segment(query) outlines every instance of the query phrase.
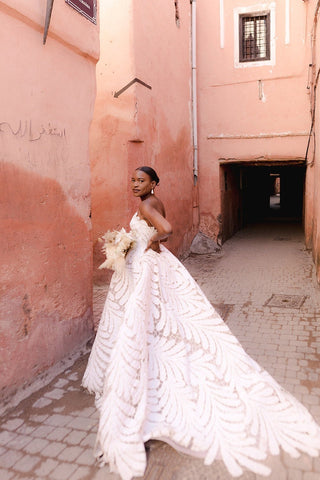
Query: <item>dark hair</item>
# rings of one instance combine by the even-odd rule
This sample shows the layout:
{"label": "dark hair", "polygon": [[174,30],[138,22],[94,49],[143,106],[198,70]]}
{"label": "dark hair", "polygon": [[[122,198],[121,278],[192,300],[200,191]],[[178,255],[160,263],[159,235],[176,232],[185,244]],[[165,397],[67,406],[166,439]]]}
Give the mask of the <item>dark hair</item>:
{"label": "dark hair", "polygon": [[155,181],[157,185],[159,184],[160,180],[156,172],[153,168],[146,166],[142,166],[137,168],[136,167],[136,171],[142,171],[150,176],[151,180]]}

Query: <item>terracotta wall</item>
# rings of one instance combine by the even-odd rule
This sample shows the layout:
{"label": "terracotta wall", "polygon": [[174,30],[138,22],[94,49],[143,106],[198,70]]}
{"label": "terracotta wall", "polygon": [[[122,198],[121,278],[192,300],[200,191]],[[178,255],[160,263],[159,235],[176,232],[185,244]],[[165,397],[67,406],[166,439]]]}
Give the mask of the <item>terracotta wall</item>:
{"label": "terracotta wall", "polygon": [[0,299],[0,382],[1,400],[67,354],[90,336],[92,327],[92,251],[90,209],[90,171],[88,151],[88,133],[95,97],[95,66],[98,56],[98,27],[77,12],[63,1],[54,3],[47,45],[42,44],[46,2],[23,0],[1,0],[0,5],[1,39],[0,48],[1,67],[0,90],[1,115],[0,122]]}
{"label": "terracotta wall", "polygon": [[[198,62],[199,110],[200,204],[200,229],[215,238],[219,233],[220,225],[218,220],[221,212],[221,201],[219,160],[235,159],[242,161],[255,159],[304,158],[310,125],[308,78],[310,34],[306,21],[308,2],[289,2],[290,10],[286,11],[287,2],[282,0],[262,2],[254,0],[224,0],[213,2],[209,0],[198,1],[198,35],[197,42]],[[236,28],[234,20],[235,9],[239,7],[267,8],[275,8],[275,64],[263,66],[237,67],[235,63],[235,42]]]}
{"label": "terracotta wall", "polygon": [[306,235],[306,242],[308,247],[312,249],[314,261],[315,261],[318,281],[320,282],[320,154],[318,146],[320,141],[319,126],[319,114],[320,110],[318,96],[318,89],[320,61],[319,46],[319,24],[320,2],[314,0],[308,3],[308,27],[311,44],[309,59],[312,65],[310,87],[310,103],[311,117],[314,112],[314,123],[313,134],[311,139],[308,157],[306,203],[307,210]]}
{"label": "terracotta wall", "polygon": [[[129,189],[129,182],[133,169],[141,165],[150,165],[156,169],[160,178],[160,185],[156,191],[165,204],[169,221],[173,224],[174,234],[167,246],[178,255],[186,251],[196,230],[193,224],[193,194],[190,86],[190,6],[188,2],[179,2],[180,24],[176,25],[174,1],[161,1],[161,6],[147,0],[116,0],[101,3],[101,56],[97,68],[97,97],[91,133],[92,190],[92,214],[95,248],[94,277],[96,282],[105,282],[109,274],[96,268],[103,259],[96,241],[106,230],[124,226],[128,228],[130,218],[140,205]],[[121,92],[135,78],[146,85],[136,82]]]}

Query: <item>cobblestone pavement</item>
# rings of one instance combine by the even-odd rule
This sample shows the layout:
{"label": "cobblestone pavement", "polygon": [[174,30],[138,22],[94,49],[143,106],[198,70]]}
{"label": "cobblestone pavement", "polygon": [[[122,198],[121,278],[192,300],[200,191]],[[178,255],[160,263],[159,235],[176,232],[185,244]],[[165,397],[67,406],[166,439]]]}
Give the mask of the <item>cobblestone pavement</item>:
{"label": "cobblestone pavement", "polygon": [[[224,244],[221,255],[190,256],[183,262],[250,355],[272,374],[276,380],[298,398],[320,423],[320,288],[316,283],[311,255],[304,247],[302,232],[298,224],[265,224],[244,229]],[[95,464],[92,452],[95,440],[98,419],[92,396],[83,390],[80,384],[89,353],[84,353],[73,365],[5,414],[0,421],[0,480],[18,480],[22,479],[49,480],[119,480],[119,476],[110,473],[107,466],[100,468]],[[144,480],[232,480],[221,462],[217,462],[206,468],[201,461],[178,453],[162,442],[152,441],[149,446],[148,464]],[[269,458],[267,463],[274,468],[269,480],[320,480],[320,459],[303,455],[298,459],[292,459],[283,453],[278,457]],[[105,298],[106,288],[98,287],[94,290],[95,316],[99,318]],[[239,480],[263,480],[260,476],[246,472]]]}

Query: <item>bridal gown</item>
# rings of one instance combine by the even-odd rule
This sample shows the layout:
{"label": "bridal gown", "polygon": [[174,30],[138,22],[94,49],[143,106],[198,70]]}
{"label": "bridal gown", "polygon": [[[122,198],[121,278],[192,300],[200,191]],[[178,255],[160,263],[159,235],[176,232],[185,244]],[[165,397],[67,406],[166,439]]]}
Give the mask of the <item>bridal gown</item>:
{"label": "bridal gown", "polygon": [[165,441],[179,451],[204,459],[205,464],[210,464],[216,459],[222,459],[232,476],[240,476],[245,468],[262,475],[268,475],[270,470],[262,461],[270,454],[278,454],[280,447],[294,457],[299,457],[299,451],[315,456],[320,452],[320,429],[304,406],[285,390],[247,354],[179,260],[162,245],[160,255],[152,250],[145,251],[148,240],[155,230],[135,214],[130,223],[131,231],[136,240],[134,248],[128,253],[124,271],[113,275],[104,309],[83,380],[83,386],[95,394],[100,416],[95,455],[125,480],[144,475],[146,464],[145,444],[150,438]]}

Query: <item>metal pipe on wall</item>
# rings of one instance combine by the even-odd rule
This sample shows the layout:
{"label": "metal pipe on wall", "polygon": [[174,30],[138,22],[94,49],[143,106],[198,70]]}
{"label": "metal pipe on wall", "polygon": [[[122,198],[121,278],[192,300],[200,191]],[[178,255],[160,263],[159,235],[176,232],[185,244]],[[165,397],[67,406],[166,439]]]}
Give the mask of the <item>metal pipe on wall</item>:
{"label": "metal pipe on wall", "polygon": [[198,177],[198,146],[197,123],[197,92],[196,69],[197,68],[196,61],[196,0],[190,0],[191,6],[191,52],[192,74],[192,124],[193,146],[193,167],[194,185],[198,184],[197,183]]}

